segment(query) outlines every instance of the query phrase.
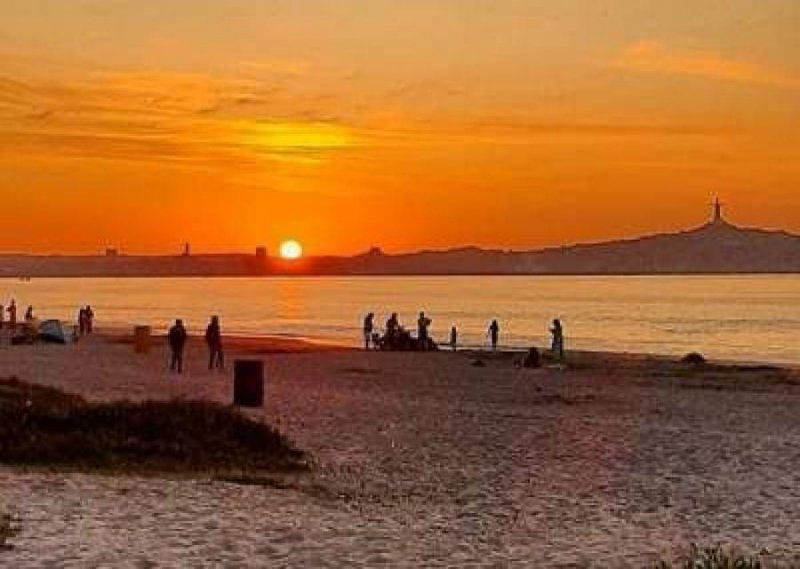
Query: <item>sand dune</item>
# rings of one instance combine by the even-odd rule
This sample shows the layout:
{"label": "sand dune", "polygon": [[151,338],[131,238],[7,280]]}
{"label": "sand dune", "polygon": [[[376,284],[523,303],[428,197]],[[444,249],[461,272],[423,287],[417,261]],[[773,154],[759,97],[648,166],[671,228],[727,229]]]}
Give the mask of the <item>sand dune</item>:
{"label": "sand dune", "polygon": [[[319,467],[301,486],[318,485],[326,491],[283,490],[202,480],[169,480],[0,470],[0,502],[16,506],[25,526],[12,551],[0,552],[0,564],[17,567],[374,566],[639,566],[695,541],[733,543],[756,550],[766,548],[774,559],[787,559],[800,550],[800,382],[796,372],[773,370],[714,370],[695,376],[668,362],[636,357],[582,355],[572,371],[517,369],[508,355],[486,358],[486,367],[473,367],[471,353],[388,354],[338,350],[285,350],[270,341],[233,342],[228,350],[266,358],[269,378],[266,409],[257,412],[314,455]],[[93,338],[73,346],[0,347],[0,375],[57,386],[92,399],[193,397],[230,402],[231,376],[205,371],[205,350],[198,342],[191,346],[189,373],[179,377],[166,372],[166,354],[161,346],[144,356],[133,355],[131,346],[108,338]]]}

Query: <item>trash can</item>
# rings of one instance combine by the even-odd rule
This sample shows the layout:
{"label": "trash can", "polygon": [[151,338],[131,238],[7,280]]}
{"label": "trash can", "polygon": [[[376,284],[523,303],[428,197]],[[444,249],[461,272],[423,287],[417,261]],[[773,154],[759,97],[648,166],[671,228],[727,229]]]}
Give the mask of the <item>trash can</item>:
{"label": "trash can", "polygon": [[244,407],[262,407],[264,400],[264,362],[261,360],[235,360],[234,365],[234,405]]}
{"label": "trash can", "polygon": [[150,346],[151,330],[151,326],[134,326],[134,344],[136,353],[148,353]]}

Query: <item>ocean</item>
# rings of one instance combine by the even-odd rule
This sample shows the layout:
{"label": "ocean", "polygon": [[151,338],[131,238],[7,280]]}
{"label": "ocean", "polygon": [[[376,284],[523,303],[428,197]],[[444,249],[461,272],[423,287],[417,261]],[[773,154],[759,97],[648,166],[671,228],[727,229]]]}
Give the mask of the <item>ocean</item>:
{"label": "ocean", "polygon": [[20,318],[29,304],[39,319],[56,318],[74,322],[80,304],[92,304],[98,328],[149,324],[162,331],[177,317],[183,318],[191,331],[201,332],[211,314],[220,315],[224,332],[259,335],[279,335],[359,344],[362,318],[366,312],[374,311],[381,327],[392,310],[398,312],[402,323],[413,329],[420,309],[432,319],[432,335],[436,340],[445,341],[452,325],[458,326],[460,343],[477,348],[487,344],[486,329],[492,319],[499,319],[501,346],[512,348],[549,345],[549,325],[554,317],[563,320],[568,348],[640,352],[677,356],[696,350],[713,359],[800,364],[800,275],[773,276],[514,277],[368,277],[60,279],[36,278],[27,282],[14,279],[0,279],[0,304],[16,297]]}

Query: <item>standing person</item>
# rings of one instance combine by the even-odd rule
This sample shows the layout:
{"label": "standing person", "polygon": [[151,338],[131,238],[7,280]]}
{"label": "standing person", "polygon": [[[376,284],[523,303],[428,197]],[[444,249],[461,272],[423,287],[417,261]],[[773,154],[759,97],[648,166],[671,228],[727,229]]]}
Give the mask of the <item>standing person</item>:
{"label": "standing person", "polygon": [[86,316],[84,307],[80,307],[78,316],[78,320],[79,336],[84,336],[86,332]]}
{"label": "standing person", "polygon": [[552,335],[552,354],[559,362],[563,362],[565,353],[564,348],[564,341],[563,328],[560,319],[555,319],[553,322],[553,326],[550,331]]}
{"label": "standing person", "polygon": [[455,325],[451,327],[450,336],[450,344],[452,351],[456,351],[457,347],[458,336],[458,332],[456,327]]}
{"label": "standing person", "polygon": [[181,319],[177,319],[175,323],[170,329],[168,335],[168,341],[171,351],[170,370],[182,373],[183,369],[183,354],[188,335]]}
{"label": "standing person", "polygon": [[26,310],[26,312],[24,318],[26,322],[30,322],[34,320],[33,307],[29,305]]}
{"label": "standing person", "polygon": [[221,329],[218,316],[213,315],[205,333],[205,339],[209,349],[209,364],[208,369],[211,370],[215,368],[222,370],[224,367],[224,358],[222,342]]}
{"label": "standing person", "polygon": [[422,350],[427,350],[429,342],[429,334],[428,329],[431,323],[431,319],[427,318],[424,312],[420,312],[419,315],[417,325],[418,323],[418,341],[419,345]]}
{"label": "standing person", "polygon": [[363,323],[363,328],[364,344],[365,350],[369,350],[373,332],[374,330],[374,313],[370,312],[365,317]]}
{"label": "standing person", "polygon": [[489,327],[488,332],[490,339],[492,351],[496,351],[498,343],[499,335],[499,326],[498,322],[495,318],[491,323]]}
{"label": "standing person", "polygon": [[17,310],[16,303],[14,299],[12,299],[10,304],[6,309],[9,315],[9,326],[13,331],[16,326]]}
{"label": "standing person", "polygon": [[0,329],[2,329],[4,324],[5,312],[4,307],[1,303],[0,306]]}
{"label": "standing person", "polygon": [[86,333],[90,335],[93,331],[93,325],[94,313],[90,305],[87,305],[85,309],[86,327]]}
{"label": "standing person", "polygon": [[386,336],[391,340],[395,339],[396,336],[399,331],[399,322],[397,313],[392,313],[390,317],[386,323]]}

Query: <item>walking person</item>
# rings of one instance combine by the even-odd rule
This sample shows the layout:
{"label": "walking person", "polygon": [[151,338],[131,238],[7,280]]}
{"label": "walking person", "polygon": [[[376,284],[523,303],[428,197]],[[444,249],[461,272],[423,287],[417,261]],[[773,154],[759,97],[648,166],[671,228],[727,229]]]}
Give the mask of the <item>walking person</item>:
{"label": "walking person", "polygon": [[457,349],[458,335],[458,331],[455,325],[451,327],[450,336],[450,341],[449,341],[451,349],[455,352]]}
{"label": "walking person", "polygon": [[491,323],[488,329],[488,333],[490,338],[492,352],[497,350],[499,336],[499,330],[500,330],[498,322],[495,318]]}
{"label": "walking person", "polygon": [[560,319],[555,319],[551,328],[550,331],[552,335],[552,344],[551,351],[554,358],[559,362],[563,362],[565,354],[563,328]]}
{"label": "walking person", "polygon": [[205,333],[205,339],[209,349],[209,370],[216,368],[221,370],[224,369],[224,358],[222,342],[221,329],[218,316],[213,315]]}
{"label": "walking person", "polygon": [[363,322],[363,326],[364,346],[365,350],[369,350],[372,337],[374,329],[374,313],[370,312],[365,317]]}
{"label": "walking person", "polygon": [[183,323],[182,319],[177,319],[175,323],[170,329],[168,335],[168,341],[171,351],[170,370],[182,373],[183,369],[183,360],[184,350],[188,335]]}
{"label": "walking person", "polygon": [[28,323],[34,321],[33,306],[29,305],[27,308],[24,318],[25,322]]}

